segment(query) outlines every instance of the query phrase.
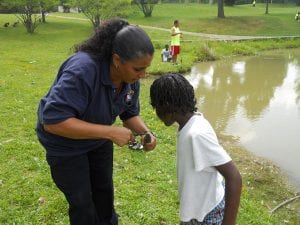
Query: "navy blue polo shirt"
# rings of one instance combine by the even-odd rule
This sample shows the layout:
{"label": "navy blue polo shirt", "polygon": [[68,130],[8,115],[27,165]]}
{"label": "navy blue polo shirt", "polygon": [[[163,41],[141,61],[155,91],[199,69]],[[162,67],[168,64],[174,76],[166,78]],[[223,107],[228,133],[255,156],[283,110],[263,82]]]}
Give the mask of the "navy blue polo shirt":
{"label": "navy blue polo shirt", "polygon": [[74,117],[88,122],[105,125],[112,125],[118,115],[122,121],[139,114],[139,95],[140,83],[138,81],[133,84],[124,84],[120,93],[116,94],[116,90],[110,78],[109,68],[109,62],[98,63],[91,58],[89,54],[80,51],[66,60],[60,68],[56,78],[47,95],[42,98],[39,105],[38,112],[37,133],[39,140],[45,148],[48,155],[56,156],[73,155],[81,154],[99,147],[107,140],[103,139],[97,140],[79,140],[67,138],[46,132],[43,128],[42,124],[55,124],[63,121],[69,118]]}

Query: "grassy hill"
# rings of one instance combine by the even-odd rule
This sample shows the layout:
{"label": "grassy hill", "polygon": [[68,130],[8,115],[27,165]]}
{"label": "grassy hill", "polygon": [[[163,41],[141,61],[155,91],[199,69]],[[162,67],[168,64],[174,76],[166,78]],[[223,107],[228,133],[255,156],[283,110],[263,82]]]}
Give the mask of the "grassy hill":
{"label": "grassy hill", "polygon": [[144,18],[142,13],[138,11],[128,17],[129,20],[138,24],[150,25],[159,27],[170,28],[174,20],[177,19],[181,21],[181,29],[186,31],[207,33],[216,34],[245,35],[267,35],[271,36],[276,35],[300,35],[300,24],[295,21],[294,17],[299,8],[300,7],[291,6],[280,4],[269,4],[269,14],[265,14],[265,4],[256,4],[256,8],[251,5],[239,5],[231,7],[224,7],[225,19],[221,19],[217,18],[217,5],[199,4],[161,4],[155,6],[152,18]]}

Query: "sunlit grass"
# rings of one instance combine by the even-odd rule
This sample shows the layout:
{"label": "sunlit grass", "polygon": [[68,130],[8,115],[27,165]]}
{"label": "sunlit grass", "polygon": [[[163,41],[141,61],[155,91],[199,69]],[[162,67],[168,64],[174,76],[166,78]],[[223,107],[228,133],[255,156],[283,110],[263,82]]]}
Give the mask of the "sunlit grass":
{"label": "sunlit grass", "polygon": [[269,6],[269,14],[265,14],[265,4],[261,3],[262,4],[256,4],[256,8],[251,5],[238,5],[231,7],[224,7],[226,19],[221,19],[217,18],[217,5],[199,4],[162,4],[155,6],[152,18],[144,18],[141,12],[133,14],[128,20],[141,24],[167,28],[171,27],[175,19],[179,19],[181,29],[185,31],[219,34],[242,35],[299,35],[300,29],[300,24],[295,21],[294,17],[298,9],[297,7],[280,4],[273,4]]}

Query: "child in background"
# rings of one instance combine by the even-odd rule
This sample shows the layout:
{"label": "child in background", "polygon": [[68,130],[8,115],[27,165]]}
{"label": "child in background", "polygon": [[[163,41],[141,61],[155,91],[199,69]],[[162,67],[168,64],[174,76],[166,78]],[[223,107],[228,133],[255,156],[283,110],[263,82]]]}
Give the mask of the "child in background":
{"label": "child in background", "polygon": [[169,47],[169,45],[165,45],[165,48],[162,50],[161,55],[162,62],[170,62],[171,60],[171,56],[172,58],[171,53]]}
{"label": "child in background", "polygon": [[299,22],[300,20],[300,12],[297,12],[295,16],[295,20]]}
{"label": "child in background", "polygon": [[237,215],[239,206],[242,183],[242,179],[238,170],[230,157],[218,142],[215,132],[208,121],[204,117],[201,113],[197,112],[194,90],[188,81],[180,74],[166,74],[154,81],[150,89],[151,104],[156,111],[157,116],[163,121],[166,126],[170,126],[175,122],[179,124],[177,135],[177,171],[178,187],[180,202],[180,225],[235,225]]}
{"label": "child in background", "polygon": [[182,33],[179,28],[179,21],[177,20],[174,21],[174,25],[171,29],[171,45],[172,61],[173,65],[177,65],[177,60],[179,53],[180,55],[181,49],[181,45],[180,40],[182,37]]}

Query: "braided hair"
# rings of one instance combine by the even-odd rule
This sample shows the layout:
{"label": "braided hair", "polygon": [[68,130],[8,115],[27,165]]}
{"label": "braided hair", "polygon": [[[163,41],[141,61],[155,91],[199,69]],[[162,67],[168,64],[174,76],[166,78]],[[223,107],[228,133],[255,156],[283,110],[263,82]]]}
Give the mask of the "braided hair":
{"label": "braided hair", "polygon": [[119,55],[123,63],[126,61],[133,60],[137,59],[148,54],[153,56],[154,50],[153,45],[149,37],[146,32],[139,27],[134,25],[130,25],[127,21],[117,18],[104,21],[95,31],[94,35],[88,39],[81,43],[75,46],[75,52],[83,51],[88,53],[99,62],[104,61],[110,61],[113,53],[115,53]]}
{"label": "braided hair", "polygon": [[150,93],[151,103],[152,107],[158,111],[163,114],[170,113],[181,113],[184,115],[189,112],[192,113],[197,111],[196,105],[196,101],[194,93],[194,90],[192,86],[181,74],[177,73],[169,73],[162,76],[154,81],[150,88]]}

